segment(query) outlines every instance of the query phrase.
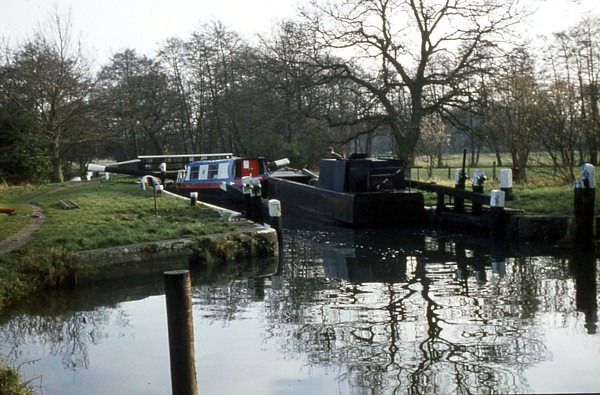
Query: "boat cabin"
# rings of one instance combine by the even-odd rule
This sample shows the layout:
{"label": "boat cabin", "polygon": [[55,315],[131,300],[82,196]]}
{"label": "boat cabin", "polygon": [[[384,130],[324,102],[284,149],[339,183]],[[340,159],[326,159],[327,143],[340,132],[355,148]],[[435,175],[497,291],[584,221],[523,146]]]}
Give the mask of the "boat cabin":
{"label": "boat cabin", "polygon": [[337,192],[357,193],[374,192],[383,190],[398,189],[404,189],[404,173],[405,161],[396,159],[383,159],[367,158],[361,155],[357,155],[348,159],[321,159],[320,164],[320,169],[318,187]]}
{"label": "boat cabin", "polygon": [[189,163],[185,167],[178,175],[176,184],[179,189],[201,189],[220,188],[223,183],[242,186],[242,177],[250,176],[258,178],[262,181],[268,177],[269,173],[267,162],[265,158],[257,157],[250,158],[228,157],[226,158],[201,160]]}

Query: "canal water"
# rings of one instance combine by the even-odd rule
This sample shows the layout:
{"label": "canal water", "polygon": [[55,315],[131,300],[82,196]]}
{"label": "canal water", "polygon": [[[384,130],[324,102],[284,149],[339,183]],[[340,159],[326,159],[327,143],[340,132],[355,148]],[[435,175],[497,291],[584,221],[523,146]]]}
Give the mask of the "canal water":
{"label": "canal water", "polygon": [[[320,227],[294,220],[287,222],[281,261],[263,260],[241,262],[223,267],[205,267],[192,270],[196,369],[200,394],[410,394],[567,393],[600,391],[600,336],[597,330],[598,292],[598,263],[595,256],[514,243],[492,244],[485,238],[421,229],[352,229]],[[170,394],[170,382],[166,311],[161,273],[39,295],[0,318],[0,355],[19,370],[41,394]]]}

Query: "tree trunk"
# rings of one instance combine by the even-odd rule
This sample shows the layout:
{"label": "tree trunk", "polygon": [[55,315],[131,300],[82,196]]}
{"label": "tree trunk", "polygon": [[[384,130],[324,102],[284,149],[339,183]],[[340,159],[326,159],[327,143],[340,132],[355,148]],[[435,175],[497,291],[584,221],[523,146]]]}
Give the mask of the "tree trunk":
{"label": "tree trunk", "polygon": [[55,152],[53,152],[52,163],[52,181],[55,182],[60,183],[64,182],[64,178],[62,166],[62,161],[60,157],[60,155]]}

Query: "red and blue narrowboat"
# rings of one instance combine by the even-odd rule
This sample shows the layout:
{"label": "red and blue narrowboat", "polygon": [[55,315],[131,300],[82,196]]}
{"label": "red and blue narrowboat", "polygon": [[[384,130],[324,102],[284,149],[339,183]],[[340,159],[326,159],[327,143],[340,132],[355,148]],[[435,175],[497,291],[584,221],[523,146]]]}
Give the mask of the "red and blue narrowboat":
{"label": "red and blue narrowboat", "polygon": [[206,158],[186,164],[184,169],[179,171],[175,183],[177,193],[188,197],[192,192],[197,192],[199,200],[219,205],[235,210],[242,211],[244,202],[243,193],[243,180],[247,177],[258,179],[263,186],[269,176],[269,166],[267,160],[262,157],[236,157],[230,154],[209,154]]}

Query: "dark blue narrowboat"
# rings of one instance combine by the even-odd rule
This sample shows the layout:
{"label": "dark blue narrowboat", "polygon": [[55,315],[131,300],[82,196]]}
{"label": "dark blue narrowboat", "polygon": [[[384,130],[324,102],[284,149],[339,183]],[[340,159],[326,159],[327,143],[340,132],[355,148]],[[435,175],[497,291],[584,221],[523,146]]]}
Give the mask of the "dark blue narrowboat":
{"label": "dark blue narrowboat", "polygon": [[308,171],[297,171],[294,176],[289,170],[279,170],[270,175],[268,182],[268,193],[270,198],[279,199],[284,210],[297,210],[305,214],[342,225],[357,226],[370,226],[400,224],[426,220],[423,194],[406,188],[404,176],[405,162],[401,160],[368,158],[363,155],[355,155],[348,159],[321,159],[318,178]]}

